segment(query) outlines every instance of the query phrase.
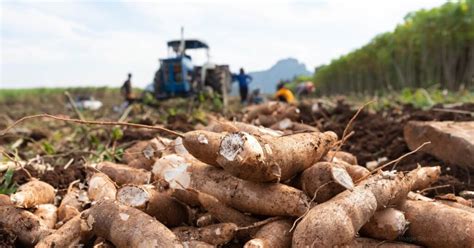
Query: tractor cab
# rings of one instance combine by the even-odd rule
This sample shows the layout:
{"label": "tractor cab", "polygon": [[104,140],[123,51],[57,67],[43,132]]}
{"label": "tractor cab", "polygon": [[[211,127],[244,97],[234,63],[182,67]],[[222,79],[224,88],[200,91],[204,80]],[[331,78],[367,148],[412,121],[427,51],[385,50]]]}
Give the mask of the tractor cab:
{"label": "tractor cab", "polygon": [[[201,92],[212,92],[218,94],[222,99],[225,107],[227,103],[227,95],[230,91],[231,87],[231,73],[228,65],[217,65],[209,61],[209,45],[202,41],[195,39],[183,39],[183,28],[181,31],[181,39],[167,42],[168,52],[168,58],[160,59],[160,67],[155,74],[152,89],[156,99],[163,99],[175,97],[185,97],[194,95]],[[206,61],[201,65],[196,65],[186,52],[187,50],[205,49]]]}
{"label": "tractor cab", "polygon": [[204,41],[194,40],[172,40],[167,43],[169,57],[165,59],[160,59],[160,68],[155,76],[155,92],[158,98],[167,98],[177,96],[187,96],[194,92],[194,88],[193,83],[195,80],[196,75],[195,70],[196,69],[192,62],[192,58],[186,52],[186,50],[193,49],[205,49],[207,56],[209,47]]}

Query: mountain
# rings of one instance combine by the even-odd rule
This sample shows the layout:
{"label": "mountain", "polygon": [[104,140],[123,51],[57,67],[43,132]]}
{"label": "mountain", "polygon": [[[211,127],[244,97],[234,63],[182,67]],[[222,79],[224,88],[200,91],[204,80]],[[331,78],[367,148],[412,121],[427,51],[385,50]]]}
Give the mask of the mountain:
{"label": "mountain", "polygon": [[281,80],[292,80],[295,76],[306,75],[312,75],[312,72],[308,71],[305,64],[301,63],[296,59],[292,58],[288,58],[277,61],[277,63],[267,70],[251,72],[249,74],[253,79],[252,83],[250,84],[250,88],[253,89],[260,88],[262,93],[273,93],[276,91],[276,87],[277,83]]}

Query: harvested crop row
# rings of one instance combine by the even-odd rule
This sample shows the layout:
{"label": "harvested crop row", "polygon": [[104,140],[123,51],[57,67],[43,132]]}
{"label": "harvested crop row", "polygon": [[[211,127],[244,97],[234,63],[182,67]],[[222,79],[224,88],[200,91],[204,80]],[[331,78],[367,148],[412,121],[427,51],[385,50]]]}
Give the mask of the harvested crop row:
{"label": "harvested crop row", "polygon": [[240,211],[262,215],[279,216],[277,215],[290,216],[299,216],[307,211],[309,198],[301,191],[295,188],[279,183],[274,183],[270,184],[247,181],[237,178],[218,168],[204,164],[198,161],[182,162],[166,169],[155,171],[161,171],[160,175],[172,185],[179,189],[183,187],[193,189],[213,196],[223,203]]}
{"label": "harvested crop row", "polygon": [[184,143],[187,150],[195,157],[205,163],[213,165],[218,165],[231,174],[235,176],[246,180],[258,182],[275,182],[288,180],[300,172],[317,162],[331,149],[338,137],[332,132],[319,133],[321,132],[302,133],[278,137],[263,137],[252,135],[246,132],[228,133],[217,133],[202,131],[194,131],[185,134]]}
{"label": "harvested crop row", "polygon": [[381,210],[389,206],[393,206],[404,200],[408,193],[412,188],[430,180],[435,181],[439,173],[439,168],[435,167],[423,167],[415,170],[405,175],[401,174],[383,173],[371,177],[351,191],[347,190],[328,201],[314,207],[309,212],[296,227],[292,243],[294,247],[304,247],[308,246],[329,247],[347,244],[353,240],[357,233],[361,228],[374,214],[376,210]]}
{"label": "harvested crop row", "polygon": [[[301,247],[417,247],[421,245],[429,247],[473,247],[473,234],[470,228],[474,223],[469,192],[464,193],[465,198],[454,195],[439,195],[432,199],[419,194],[426,192],[433,193],[438,187],[428,187],[439,178],[440,167],[421,167],[409,172],[369,170],[359,165],[355,154],[339,151],[342,145],[333,132],[319,132],[313,127],[298,123],[299,115],[295,106],[278,103],[270,103],[265,106],[249,107],[252,122],[272,126],[279,131],[238,121],[243,116],[237,116],[230,121],[212,117],[209,126],[185,133],[169,131],[179,137],[173,140],[159,137],[139,137],[142,142],[113,140],[114,156],[98,157],[93,152],[90,161],[83,155],[83,161],[77,161],[81,167],[80,178],[67,178],[58,189],[33,177],[49,180],[43,173],[48,173],[49,167],[43,165],[43,172],[37,171],[10,196],[0,195],[0,230],[12,233],[21,247],[88,247],[101,248],[124,247],[274,247],[278,248]],[[73,160],[66,157],[67,164],[60,169],[67,171]],[[120,158],[121,150],[126,147],[124,157]],[[317,127],[327,127],[318,122]],[[14,186],[7,192],[14,192]]]}

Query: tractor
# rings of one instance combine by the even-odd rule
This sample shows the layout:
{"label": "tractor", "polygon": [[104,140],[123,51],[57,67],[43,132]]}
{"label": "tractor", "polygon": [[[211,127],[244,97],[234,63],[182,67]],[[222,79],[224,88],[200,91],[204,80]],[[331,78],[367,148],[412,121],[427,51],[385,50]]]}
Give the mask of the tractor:
{"label": "tractor", "polygon": [[[209,62],[209,47],[204,41],[193,39],[184,40],[182,35],[181,40],[174,40],[167,42],[169,58],[159,59],[160,66],[155,75],[152,90],[156,99],[161,100],[176,97],[187,97],[196,95],[205,92],[210,92],[217,93],[222,99],[225,107],[227,104],[227,96],[231,89],[231,73],[228,65],[217,65]],[[193,65],[191,57],[185,52],[192,49],[205,49],[206,53],[206,61],[202,66]]]}

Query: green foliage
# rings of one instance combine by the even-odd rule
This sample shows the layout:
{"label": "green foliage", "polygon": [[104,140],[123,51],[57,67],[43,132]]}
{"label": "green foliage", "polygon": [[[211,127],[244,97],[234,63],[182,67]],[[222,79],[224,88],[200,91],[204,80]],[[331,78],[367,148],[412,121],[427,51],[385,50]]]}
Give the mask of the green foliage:
{"label": "green foliage", "polygon": [[430,88],[424,89],[419,88],[417,89],[405,88],[400,91],[393,91],[378,95],[376,97],[368,95],[360,95],[352,94],[348,95],[348,100],[356,105],[360,105],[372,100],[376,100],[376,102],[368,106],[369,109],[378,110],[392,108],[397,108],[404,104],[410,104],[418,108],[424,109],[428,109],[437,104],[471,103],[474,102],[474,91],[454,91],[442,90],[437,87]]}
{"label": "green foliage", "polygon": [[169,107],[171,108],[167,108],[169,109],[167,110],[169,115],[172,116],[176,116],[178,112],[179,111],[175,108],[173,107]]}
{"label": "green foliage", "polygon": [[223,103],[220,97],[221,96],[215,95],[213,95],[212,100],[213,106],[213,110],[218,112],[222,110],[223,106]]}
{"label": "green foliage", "polygon": [[429,93],[424,89],[420,89],[412,90],[407,88],[403,90],[400,96],[399,100],[403,103],[410,103],[417,107],[422,108],[430,107],[434,105],[434,102],[431,97]]}
{"label": "green foliage", "polygon": [[197,100],[199,103],[199,108],[208,108],[208,110],[219,112],[224,108],[223,103],[220,95],[214,92],[201,92],[201,93],[197,95]]}
{"label": "green foliage", "polygon": [[121,161],[124,153],[124,149],[122,148],[114,149],[106,146],[102,144],[99,144],[96,149],[94,155],[89,158],[91,161],[95,162],[110,161],[112,162]]}
{"label": "green foliage", "polygon": [[5,173],[1,179],[0,177],[0,194],[11,194],[16,192],[16,186],[14,185],[13,178],[14,172],[14,168],[9,168]]}
{"label": "green foliage", "polygon": [[151,106],[159,104],[158,103],[158,102],[152,93],[148,92],[145,92],[143,96],[143,99],[142,100],[144,104],[149,105]]}
{"label": "green foliage", "polygon": [[[427,88],[437,84],[443,89],[455,90],[474,87],[474,0],[461,1],[449,2],[439,7],[428,10],[420,10],[407,15],[404,22],[396,27],[394,31],[378,35],[370,42],[364,46],[348,54],[334,60],[328,65],[317,68],[314,78],[318,92],[326,94],[344,94],[352,92],[378,94],[408,87],[413,88]],[[422,104],[430,104],[424,92],[420,91],[412,96],[426,102]]]}
{"label": "green foliage", "polygon": [[123,131],[118,127],[114,127],[112,130],[112,138],[115,140],[120,140],[123,136]]}
{"label": "green foliage", "polygon": [[43,150],[47,153],[46,154],[50,155],[55,154],[55,150],[53,145],[49,142],[48,141],[44,141],[42,142],[42,146]]}
{"label": "green foliage", "polygon": [[193,111],[192,115],[193,119],[194,119],[202,123],[206,123],[207,121],[206,116],[207,118],[207,116],[206,112],[201,109],[195,109],[197,110]]}
{"label": "green foliage", "polygon": [[285,86],[294,92],[295,92],[298,85],[303,82],[313,82],[314,80],[313,76],[300,76],[302,75],[295,77],[294,79],[289,82],[285,84]]}

